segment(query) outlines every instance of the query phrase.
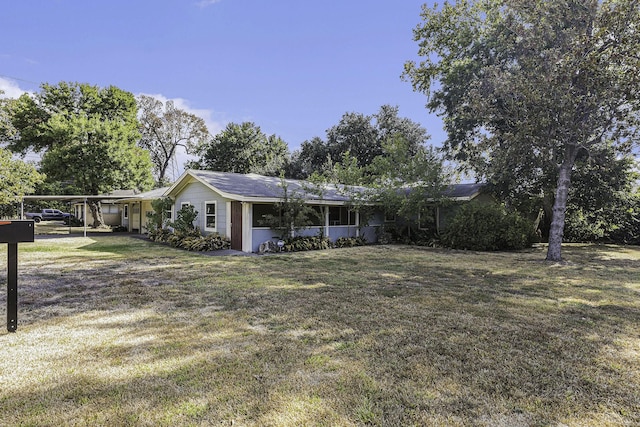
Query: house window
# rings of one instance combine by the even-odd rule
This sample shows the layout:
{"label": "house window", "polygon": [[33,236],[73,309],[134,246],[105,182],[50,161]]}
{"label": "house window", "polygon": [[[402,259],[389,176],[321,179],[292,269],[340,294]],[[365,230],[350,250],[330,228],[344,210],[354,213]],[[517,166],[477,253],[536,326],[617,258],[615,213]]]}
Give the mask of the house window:
{"label": "house window", "polygon": [[342,225],[355,225],[356,221],[356,215],[355,211],[350,210],[345,207],[333,206],[329,208],[329,225],[333,226]]}
{"label": "house window", "polygon": [[385,212],[384,222],[394,222],[396,221],[396,217],[395,213],[389,213]]}
{"label": "house window", "polygon": [[270,216],[280,218],[280,214],[278,210],[274,204],[253,204],[253,212],[252,227],[263,227],[267,228],[271,225],[267,219]]}
{"label": "house window", "polygon": [[418,219],[418,229],[427,231],[435,232],[436,228],[437,209],[434,207],[430,208],[426,208],[422,210],[419,214]]}
{"label": "house window", "polygon": [[124,205],[123,210],[123,219],[128,219],[129,215],[129,207],[128,205]]}
{"label": "house window", "polygon": [[[270,217],[281,219],[281,214],[275,204],[253,204],[253,214],[252,227],[257,228],[262,227],[267,228],[273,225],[268,219]],[[324,215],[321,206],[311,206],[314,212],[309,212],[307,217],[309,226],[324,226]]]}
{"label": "house window", "polygon": [[216,213],[217,203],[214,201],[206,201],[205,204],[205,230],[213,231],[217,231],[217,221],[216,223],[217,217]]}
{"label": "house window", "polygon": [[181,202],[180,207],[181,209],[186,206],[190,206],[190,202]]}
{"label": "house window", "polygon": [[312,208],[315,212],[315,214],[310,214],[309,217],[310,225],[313,226],[324,226],[325,224],[325,216],[323,208],[320,206],[312,206]]}

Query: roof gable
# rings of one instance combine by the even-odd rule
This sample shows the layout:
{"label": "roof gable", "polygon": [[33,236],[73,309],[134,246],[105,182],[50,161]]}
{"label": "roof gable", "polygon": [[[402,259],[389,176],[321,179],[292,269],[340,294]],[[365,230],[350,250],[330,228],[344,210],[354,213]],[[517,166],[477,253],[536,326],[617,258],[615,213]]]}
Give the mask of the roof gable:
{"label": "roof gable", "polygon": [[[185,185],[196,180],[226,198],[243,201],[272,201],[282,198],[282,178],[265,176],[254,174],[243,174],[202,170],[187,170],[165,194],[174,195],[180,192]],[[295,193],[302,196],[306,199],[312,201],[345,202],[349,201],[349,196],[344,194],[347,186],[328,184],[324,185],[322,197],[309,190],[314,186],[305,181],[290,179],[284,179],[290,193]],[[351,187],[357,189],[364,191],[364,187]]]}
{"label": "roof gable", "polygon": [[[199,182],[224,197],[233,200],[259,202],[270,202],[280,200],[283,194],[281,178],[265,176],[256,174],[245,174],[189,169],[163,194],[167,196],[175,196],[181,192],[187,184],[194,182]],[[322,197],[309,190],[315,186],[306,181],[290,179],[285,179],[289,192],[298,194],[309,201],[343,203],[349,202],[350,198],[348,191],[358,191],[363,193],[368,189],[364,187],[329,184],[324,184]],[[479,195],[485,185],[481,183],[465,183],[463,184],[451,184],[444,192],[444,196],[458,201],[470,200]]]}

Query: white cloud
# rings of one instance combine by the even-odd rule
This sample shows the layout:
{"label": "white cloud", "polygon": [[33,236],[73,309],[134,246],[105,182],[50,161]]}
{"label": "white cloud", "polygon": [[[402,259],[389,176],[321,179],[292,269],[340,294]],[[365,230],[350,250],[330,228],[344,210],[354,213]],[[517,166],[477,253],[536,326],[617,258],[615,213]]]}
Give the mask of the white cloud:
{"label": "white cloud", "polygon": [[0,95],[0,97],[5,98],[17,98],[21,95],[27,91],[20,88],[16,82],[8,78],[0,77],[0,91],[3,91],[4,93]]}
{"label": "white cloud", "polygon": [[198,2],[197,1],[196,5],[201,8],[203,8],[220,2],[222,0],[202,0]]}
{"label": "white cloud", "polygon": [[215,135],[221,131],[226,127],[227,122],[220,117],[223,114],[207,109],[200,109],[194,108],[190,105],[189,101],[182,98],[168,98],[161,94],[148,94],[142,93],[138,95],[144,95],[152,97],[164,103],[168,101],[173,101],[175,107],[188,113],[193,114],[203,119],[211,135]]}

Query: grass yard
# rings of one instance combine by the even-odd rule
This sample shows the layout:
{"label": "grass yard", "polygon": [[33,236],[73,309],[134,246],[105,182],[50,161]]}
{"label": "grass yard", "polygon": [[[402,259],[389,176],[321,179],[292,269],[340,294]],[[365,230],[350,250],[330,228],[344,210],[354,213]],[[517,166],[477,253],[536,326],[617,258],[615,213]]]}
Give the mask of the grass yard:
{"label": "grass yard", "polygon": [[[369,425],[392,426],[428,425],[519,426],[640,426],[640,249],[611,246],[566,246],[567,264],[546,265],[542,248],[520,253],[477,253],[395,246],[377,246],[259,257],[210,257],[182,251],[125,236],[110,235],[39,240],[19,245],[19,327],[14,335],[4,328],[6,290],[0,291],[0,425],[139,425],[342,426]],[[6,278],[6,245],[0,245],[0,283]]]}

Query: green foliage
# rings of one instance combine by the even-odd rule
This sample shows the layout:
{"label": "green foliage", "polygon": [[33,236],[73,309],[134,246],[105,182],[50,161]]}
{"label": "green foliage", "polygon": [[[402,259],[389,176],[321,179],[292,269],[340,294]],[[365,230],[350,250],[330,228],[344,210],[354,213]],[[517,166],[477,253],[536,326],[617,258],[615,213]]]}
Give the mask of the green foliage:
{"label": "green foliage", "polygon": [[625,154],[640,138],[640,97],[637,89],[640,85],[640,33],[631,22],[640,22],[640,5],[636,0],[572,1],[458,0],[422,10],[423,22],[414,30],[415,39],[419,44],[420,63],[407,62],[404,76],[411,80],[414,89],[429,95],[429,109],[443,115],[448,136],[445,147],[449,155],[474,171],[477,178],[493,182],[518,198],[536,197],[553,198],[553,213],[547,259],[560,260],[560,249],[572,171],[580,158],[596,155],[610,143],[616,154]]}
{"label": "green foliage", "polygon": [[176,230],[176,234],[188,234],[192,232],[196,229],[193,223],[196,220],[198,213],[192,205],[184,205],[176,214],[176,220],[172,223],[172,227]]}
{"label": "green foliage", "polygon": [[570,204],[567,213],[564,239],[569,242],[609,242],[621,244],[640,244],[640,192],[628,198],[618,199],[610,205],[596,210],[588,210]]}
{"label": "green foliage", "polygon": [[517,250],[530,247],[534,240],[534,232],[531,224],[516,212],[506,210],[502,205],[469,203],[462,206],[443,234],[441,241],[443,245],[456,249],[463,249],[484,251],[505,250]]}
{"label": "green foliage", "polygon": [[287,181],[281,175],[281,181],[282,197],[273,205],[278,215],[269,214],[264,216],[264,225],[269,227],[277,233],[282,240],[295,236],[295,234],[313,224],[313,218],[317,218],[318,212],[307,204],[303,194],[295,190],[291,190]]}
{"label": "green foliage", "polygon": [[105,88],[85,84],[61,82],[57,85],[42,84],[40,92],[34,95],[26,94],[17,99],[12,109],[11,124],[17,131],[8,144],[12,151],[25,152],[30,149],[43,153],[41,167],[50,182],[72,182],[75,189],[80,193],[96,195],[119,189],[133,189],[146,190],[152,186],[151,164],[148,152],[136,145],[138,138],[137,106],[132,94],[112,86]]}
{"label": "green foliage", "polygon": [[332,247],[331,242],[328,237],[314,236],[295,236],[297,237],[288,238],[284,240],[285,243],[282,249],[286,252],[294,252],[303,251],[320,250],[329,249]]}
{"label": "green foliage", "polygon": [[166,171],[176,156],[176,151],[179,146],[186,148],[187,153],[192,153],[197,146],[204,144],[209,136],[209,132],[203,119],[185,111],[176,108],[173,101],[168,101],[164,104],[159,100],[147,95],[140,95],[137,100],[140,111],[139,119],[141,136],[139,146],[149,151],[153,164],[157,186],[167,185]]}
{"label": "green foliage", "polygon": [[228,172],[243,173],[255,173],[270,176],[276,176],[285,169],[289,159],[288,145],[280,138],[275,135],[266,136],[257,125],[250,122],[245,122],[241,124],[229,123],[223,131],[213,137],[209,142],[199,145],[195,151],[200,158],[190,166],[200,169]]}
{"label": "green foliage", "polygon": [[199,230],[195,229],[184,231],[175,231],[165,228],[159,228],[150,231],[148,235],[150,240],[158,242],[167,243],[171,246],[192,251],[211,251],[227,249],[231,248],[231,243],[229,239],[223,236],[218,233],[214,233],[202,236]]}
{"label": "green foliage", "polygon": [[231,243],[229,239],[220,235],[219,233],[214,233],[204,236],[191,236],[183,238],[177,247],[192,251],[211,251],[228,249],[231,247]]}
{"label": "green foliage", "polygon": [[160,229],[165,227],[169,221],[168,217],[167,212],[171,210],[173,203],[172,199],[168,197],[153,200],[151,204],[153,211],[146,214],[148,219],[149,219],[148,226],[150,230]]}
{"label": "green foliage", "polygon": [[[406,141],[407,156],[412,156],[422,147],[429,137],[425,129],[409,119],[398,117],[398,107],[383,105],[377,113],[370,116],[351,112],[344,114],[338,124],[327,130],[325,143],[319,136],[303,142],[300,148],[292,156],[291,166],[288,172],[291,177],[305,179],[315,172],[322,174],[329,173],[335,164],[342,163],[343,167],[353,170],[351,160],[348,164],[344,162],[344,156],[348,155],[353,160],[355,165],[365,171],[369,172],[366,168],[376,157],[385,155],[384,145],[385,141],[396,138],[400,138]],[[350,179],[346,181],[333,181],[347,184],[363,184]]]}
{"label": "green foliage", "polygon": [[363,246],[367,244],[365,237],[340,237],[334,242],[333,246],[336,248],[342,248],[359,246]]}
{"label": "green foliage", "polygon": [[416,228],[419,214],[425,211],[427,207],[443,201],[443,194],[450,179],[450,174],[443,164],[443,160],[435,150],[422,147],[418,149],[414,155],[408,156],[409,148],[408,144],[403,138],[393,138],[384,143],[385,155],[376,157],[370,168],[375,171],[372,175],[376,178],[372,185],[375,189],[374,199],[376,203],[384,209],[387,214],[395,215]]}
{"label": "green foliage", "polygon": [[3,148],[0,148],[0,205],[6,205],[19,202],[24,195],[33,193],[37,185],[41,183],[45,177],[41,174],[37,172],[34,166],[17,159],[13,159],[11,153]]}

